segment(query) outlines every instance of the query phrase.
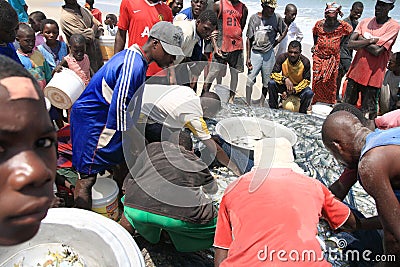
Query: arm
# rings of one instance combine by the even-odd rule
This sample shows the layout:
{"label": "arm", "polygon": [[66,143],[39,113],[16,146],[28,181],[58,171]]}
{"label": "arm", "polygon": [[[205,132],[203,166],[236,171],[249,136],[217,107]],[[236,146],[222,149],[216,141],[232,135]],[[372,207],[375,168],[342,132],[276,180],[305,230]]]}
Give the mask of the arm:
{"label": "arm", "polygon": [[[398,146],[383,146],[381,147],[377,147],[367,152],[360,161],[359,166],[359,172],[364,188],[375,200],[377,209],[385,234],[392,237],[398,245],[400,241],[400,226],[398,223],[398,218],[400,218],[400,204],[394,193],[391,182],[391,178],[398,178],[400,173]],[[391,245],[386,243],[387,248]]]}
{"label": "arm", "polygon": [[280,35],[275,41],[275,43],[273,45],[274,47],[278,45],[286,36],[288,31],[289,25],[287,25],[285,24],[283,19],[281,18],[280,18],[278,23],[279,23],[278,27],[278,31]]}
{"label": "arm", "polygon": [[246,41],[246,65],[249,70],[252,70],[253,66],[252,68],[251,59],[251,54],[252,40],[249,38],[247,38]]}
{"label": "arm", "polygon": [[243,11],[243,15],[240,22],[242,31],[243,31],[245,27],[248,14],[248,8],[245,6],[244,5]]}
{"label": "arm", "polygon": [[226,259],[228,255],[228,251],[227,249],[219,248],[215,248],[215,249],[214,266],[217,267],[221,264],[222,261]]}
{"label": "arm", "polygon": [[330,191],[334,194],[336,198],[340,199],[342,201],[347,195],[351,188],[357,181],[357,169],[351,169],[345,168],[345,169],[337,181],[334,182],[329,188]]}
{"label": "arm", "polygon": [[66,60],[65,59],[64,57],[61,62],[55,67],[51,74],[53,76],[55,72],[60,72],[64,66],[65,67],[68,68],[68,64]]}
{"label": "arm", "polygon": [[124,30],[121,29],[119,27],[115,38],[114,53],[117,53],[123,50],[125,47],[127,32],[128,31]]}
{"label": "arm", "polygon": [[[357,32],[354,32],[351,36],[348,44],[348,48],[351,49],[355,49],[355,50],[363,48],[367,49],[367,51],[371,53],[370,50],[377,52],[381,53],[385,50],[379,50],[385,48],[375,45],[378,40],[378,38],[374,38],[368,39],[365,38]],[[371,54],[375,55],[374,53]]]}
{"label": "arm", "polygon": [[231,161],[223,149],[211,138],[209,139],[201,141],[203,142],[203,143],[209,150],[212,154],[216,155],[216,159],[223,165],[227,167],[231,170],[237,175],[240,177],[241,173],[239,169],[235,163]]}

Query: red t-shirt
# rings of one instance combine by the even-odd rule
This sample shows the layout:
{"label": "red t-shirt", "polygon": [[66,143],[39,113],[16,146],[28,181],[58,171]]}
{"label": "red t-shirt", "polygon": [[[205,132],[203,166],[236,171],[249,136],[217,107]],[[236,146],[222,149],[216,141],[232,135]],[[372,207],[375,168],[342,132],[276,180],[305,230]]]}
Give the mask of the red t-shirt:
{"label": "red t-shirt", "polygon": [[[333,194],[323,185],[318,181],[294,172],[290,169],[254,170],[244,175],[226,189],[220,206],[214,242],[215,247],[228,249],[228,256],[219,266],[283,266],[332,266],[323,259],[323,253],[316,237],[317,233],[317,226],[320,217],[325,217],[333,229],[337,229],[345,223],[350,213],[350,209],[346,205],[334,198]],[[302,254],[308,251],[316,251],[309,262],[307,255],[302,261]],[[276,252],[283,249],[287,254],[281,256],[279,260]],[[295,252],[299,252],[299,260],[295,260]],[[272,250],[276,251],[271,257],[270,254]],[[286,257],[287,263],[282,259]]]}
{"label": "red t-shirt", "polygon": [[240,2],[234,6],[229,0],[222,0],[220,3],[220,7],[222,15],[222,43],[221,50],[224,52],[230,52],[238,50],[243,50],[243,45],[241,24],[240,24],[243,14],[244,4]]}
{"label": "red t-shirt", "polygon": [[389,61],[391,49],[397,37],[400,26],[394,19],[389,19],[385,24],[378,24],[375,17],[362,20],[356,27],[355,32],[367,38],[370,36],[380,38],[376,45],[385,47],[386,50],[378,56],[374,56],[365,49],[359,49],[356,54],[353,60],[347,75],[350,78],[361,85],[381,88],[383,81],[387,63]]}
{"label": "red t-shirt", "polygon": [[92,14],[94,18],[96,18],[101,24],[102,22],[102,12],[98,9],[97,8],[93,8],[91,11]]}
{"label": "red t-shirt", "polygon": [[[127,30],[129,38],[128,45],[130,46],[136,43],[141,47],[145,44],[148,39],[150,31],[153,25],[160,21],[167,21],[172,22],[173,18],[172,11],[166,4],[161,1],[154,3],[149,3],[145,0],[122,0],[120,7],[120,15],[117,27],[122,30]],[[154,62],[149,65],[149,67],[146,76],[151,76],[163,70]],[[156,76],[165,76],[165,70],[162,74]]]}

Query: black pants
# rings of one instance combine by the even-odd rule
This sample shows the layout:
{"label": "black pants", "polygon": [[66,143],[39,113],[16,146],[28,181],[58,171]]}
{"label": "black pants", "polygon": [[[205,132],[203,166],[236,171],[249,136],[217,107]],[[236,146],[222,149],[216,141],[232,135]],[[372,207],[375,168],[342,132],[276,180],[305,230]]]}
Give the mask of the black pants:
{"label": "black pants", "polygon": [[349,78],[348,79],[346,91],[344,98],[344,102],[349,104],[356,105],[359,95],[361,91],[361,104],[362,102],[361,110],[366,118],[373,120],[377,117],[377,110],[378,98],[380,89],[375,87],[369,86],[364,86],[360,84]]}

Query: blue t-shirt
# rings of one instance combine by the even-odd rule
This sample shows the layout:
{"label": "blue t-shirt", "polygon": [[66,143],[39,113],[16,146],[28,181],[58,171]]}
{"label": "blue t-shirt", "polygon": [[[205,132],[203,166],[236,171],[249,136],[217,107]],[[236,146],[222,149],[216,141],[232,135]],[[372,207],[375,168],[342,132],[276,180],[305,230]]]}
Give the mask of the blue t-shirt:
{"label": "blue t-shirt", "polygon": [[20,60],[12,43],[8,43],[4,46],[0,45],[0,54],[8,57],[12,59],[21,64],[22,64]]}
{"label": "blue t-shirt", "polygon": [[189,20],[193,20],[194,18],[192,10],[192,7],[189,7],[185,9],[178,13],[179,14],[183,14],[187,17],[185,19]]}
{"label": "blue t-shirt", "polygon": [[42,54],[52,70],[59,64],[66,55],[68,55],[68,51],[66,43],[62,42],[63,41],[58,41],[58,45],[56,53],[45,43],[41,45],[37,46],[37,48]]}

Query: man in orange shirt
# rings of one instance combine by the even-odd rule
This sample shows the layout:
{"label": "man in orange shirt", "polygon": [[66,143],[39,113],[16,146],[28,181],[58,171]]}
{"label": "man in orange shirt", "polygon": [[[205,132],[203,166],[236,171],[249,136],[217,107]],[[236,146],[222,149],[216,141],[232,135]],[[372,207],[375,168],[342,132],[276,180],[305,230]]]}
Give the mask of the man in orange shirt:
{"label": "man in orange shirt", "polygon": [[351,37],[347,48],[358,50],[347,74],[348,80],[344,102],[354,105],[357,103],[359,94],[361,92],[362,105],[361,109],[366,117],[373,120],[377,115],[377,102],[378,94],[383,82],[386,66],[390,58],[391,50],[400,29],[398,22],[388,16],[389,11],[393,9],[395,0],[377,0],[375,7],[375,17],[362,20],[358,25]]}

